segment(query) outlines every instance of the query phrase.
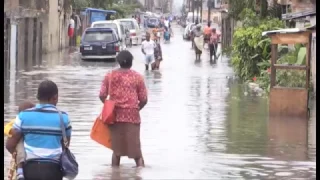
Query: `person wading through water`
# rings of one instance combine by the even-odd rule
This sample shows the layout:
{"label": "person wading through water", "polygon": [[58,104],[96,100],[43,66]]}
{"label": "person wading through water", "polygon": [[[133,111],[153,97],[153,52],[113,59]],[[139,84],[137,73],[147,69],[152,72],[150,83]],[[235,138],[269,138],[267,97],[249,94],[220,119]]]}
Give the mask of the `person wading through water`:
{"label": "person wading through water", "polygon": [[[23,168],[25,180],[63,180],[63,175],[60,164],[60,159],[62,152],[62,142],[61,121],[59,111],[56,107],[58,100],[58,88],[56,84],[50,80],[46,80],[41,82],[38,88],[38,92],[37,96],[39,103],[33,108],[20,112],[16,118],[11,131],[12,137],[8,138],[6,145],[7,150],[12,154],[15,150],[19,141],[23,137],[24,146],[26,155],[25,163]],[[70,144],[71,132],[71,124],[68,116],[65,112],[61,112],[65,128],[68,141]]]}
{"label": "person wading through water", "polygon": [[194,45],[196,46],[194,46],[196,58],[196,62],[198,59],[199,61],[203,50],[203,40],[204,40],[203,36],[203,32],[201,30],[201,24],[198,24],[194,30],[193,29],[194,39]]}
{"label": "person wading through water", "polygon": [[191,36],[192,50],[194,47],[194,36],[195,38],[194,32],[196,29],[199,22],[198,19],[196,19],[195,24],[192,28],[191,31]]}
{"label": "person wading through water", "polygon": [[[111,134],[111,146],[113,151],[112,160],[112,166],[116,167],[120,165],[120,160],[122,156],[126,156],[135,160],[137,167],[144,167],[144,161],[141,150],[140,137],[140,125],[141,121],[140,116],[140,111],[144,108],[148,101],[147,92],[143,76],[133,70],[131,70],[133,58],[132,54],[128,50],[123,50],[118,54],[116,59],[120,66],[120,68],[107,73],[102,83],[99,98],[103,104],[109,93],[111,100],[115,101],[115,123],[109,126]],[[109,82],[111,82],[110,89],[109,88]]]}
{"label": "person wading through water", "polygon": [[214,60],[216,60],[217,56],[216,57],[217,53],[218,43],[219,35],[217,33],[215,28],[212,28],[211,32],[209,45],[210,51],[210,61],[212,61],[212,56],[214,56]]}
{"label": "person wading through water", "polygon": [[154,54],[154,50],[156,46],[155,42],[154,41],[150,39],[150,33],[146,33],[146,40],[142,42],[142,44],[141,48],[142,52],[145,56],[145,69],[148,70],[149,70],[149,65],[153,66],[152,67],[152,69],[154,69],[154,65],[155,59]]}
{"label": "person wading through water", "polygon": [[208,22],[208,23],[204,30],[204,44],[203,44],[204,46],[206,42],[207,43],[209,44],[211,32],[211,22]]}
{"label": "person wading through water", "polygon": [[155,63],[153,71],[154,70],[159,70],[161,61],[163,60],[162,55],[162,51],[160,43],[158,40],[158,38],[155,39],[156,46],[154,50],[155,59]]}

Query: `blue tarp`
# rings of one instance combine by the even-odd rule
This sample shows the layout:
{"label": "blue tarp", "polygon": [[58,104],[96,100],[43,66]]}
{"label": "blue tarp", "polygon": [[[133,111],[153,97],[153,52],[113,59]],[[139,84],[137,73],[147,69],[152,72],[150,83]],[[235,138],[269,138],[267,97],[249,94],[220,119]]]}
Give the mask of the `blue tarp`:
{"label": "blue tarp", "polygon": [[113,10],[106,10],[91,8],[85,8],[82,12],[81,10],[81,15],[87,16],[90,12],[91,13],[90,18],[90,24],[97,21],[101,21],[106,20],[106,15],[109,14],[114,14],[117,12]]}

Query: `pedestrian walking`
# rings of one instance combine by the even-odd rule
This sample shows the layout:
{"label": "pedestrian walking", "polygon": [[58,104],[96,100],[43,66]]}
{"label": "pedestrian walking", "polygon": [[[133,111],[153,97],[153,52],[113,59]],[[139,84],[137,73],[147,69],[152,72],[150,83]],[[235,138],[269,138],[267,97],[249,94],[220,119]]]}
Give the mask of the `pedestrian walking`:
{"label": "pedestrian walking", "polygon": [[19,113],[15,120],[11,133],[11,137],[7,139],[6,148],[13,155],[19,142],[23,136],[23,140],[25,151],[25,161],[23,169],[23,172],[25,180],[63,180],[63,174],[60,164],[60,158],[63,151],[62,144],[62,132],[61,128],[62,126],[61,121],[62,121],[66,131],[66,135],[69,143],[65,146],[69,146],[71,134],[71,124],[68,115],[64,112],[57,110],[56,106],[58,102],[58,87],[54,82],[47,80],[41,82],[38,88],[38,92],[37,97],[39,102],[34,108],[25,110]]}
{"label": "pedestrian walking", "polygon": [[161,61],[163,60],[162,55],[162,51],[160,43],[161,42],[157,39],[155,39],[155,42],[156,46],[154,51],[155,59],[155,63],[154,70],[159,70]]}
{"label": "pedestrian walking", "polygon": [[194,39],[193,37],[195,53],[196,57],[196,60],[200,60],[201,55],[203,50],[203,43],[204,39],[202,29],[201,31],[201,26],[199,23],[193,31]]}
{"label": "pedestrian walking", "polygon": [[215,55],[217,55],[217,51],[218,45],[219,33],[218,35],[215,28],[212,28],[211,33],[209,45],[210,55],[210,61],[212,61],[212,56],[214,56],[214,60],[216,60],[217,56]]}
{"label": "pedestrian walking", "polygon": [[208,22],[208,23],[204,30],[204,46],[206,42],[207,43],[209,44],[211,33],[211,29],[212,31],[211,26],[211,22]]}
{"label": "pedestrian walking", "polygon": [[115,115],[115,119],[113,124],[109,126],[111,134],[111,146],[113,151],[112,160],[112,166],[119,166],[121,157],[126,156],[132,159],[134,159],[137,167],[144,167],[144,161],[141,150],[140,137],[140,125],[141,121],[140,116],[140,111],[147,103],[147,90],[145,85],[143,76],[133,70],[131,70],[133,58],[132,54],[128,50],[123,50],[118,55],[116,59],[120,66],[121,67],[106,74],[100,89],[100,99],[104,104],[104,102],[109,94],[111,100],[115,102],[115,107],[114,111]]}
{"label": "pedestrian walking", "polygon": [[194,33],[196,30],[197,26],[199,23],[198,19],[196,19],[195,22],[195,26],[192,27],[191,32],[191,36],[192,50],[194,47],[194,37],[195,37]]}
{"label": "pedestrian walking", "polygon": [[145,69],[148,70],[149,70],[149,65],[153,66],[152,67],[153,70],[154,68],[154,64],[155,60],[154,55],[154,49],[156,46],[155,42],[149,38],[151,37],[150,33],[146,33],[146,40],[143,41],[142,44],[141,48],[142,52],[145,56]]}
{"label": "pedestrian walking", "polygon": [[69,45],[71,47],[75,46],[76,45],[74,37],[75,22],[74,18],[76,17],[73,15],[71,15],[69,22],[68,29]]}

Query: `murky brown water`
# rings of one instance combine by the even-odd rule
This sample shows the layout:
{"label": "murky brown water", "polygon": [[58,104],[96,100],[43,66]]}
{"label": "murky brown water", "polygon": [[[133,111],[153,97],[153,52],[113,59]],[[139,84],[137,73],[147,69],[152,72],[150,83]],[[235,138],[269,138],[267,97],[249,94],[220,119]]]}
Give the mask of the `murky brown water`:
{"label": "murky brown water", "polygon": [[[143,74],[149,91],[149,103],[142,112],[142,125],[141,138],[143,151],[147,167],[143,169],[135,169],[133,161],[123,157],[121,169],[114,169],[110,168],[111,151],[90,140],[89,134],[94,120],[99,113],[102,106],[98,98],[100,84],[106,72],[116,66],[114,63],[94,62],[84,62],[73,56],[67,54],[53,54],[48,56],[44,66],[30,72],[19,72],[15,86],[8,80],[4,87],[5,91],[4,100],[5,122],[15,116],[17,104],[26,98],[35,100],[37,86],[44,78],[48,78],[56,82],[59,87],[59,107],[69,113],[73,126],[73,133],[71,148],[80,163],[80,173],[77,179],[208,179],[316,179],[316,162],[315,110],[310,121],[302,120],[268,119],[268,100],[262,97],[244,96],[245,87],[228,78],[233,75],[232,70],[224,57],[215,66],[208,63],[206,54],[201,63],[194,63],[194,53],[190,50],[191,44],[182,40],[182,34],[177,27],[171,43],[162,45],[164,58],[160,72],[144,72],[140,47],[134,47],[130,49],[135,57],[134,69]],[[5,149],[5,167],[10,159]]]}

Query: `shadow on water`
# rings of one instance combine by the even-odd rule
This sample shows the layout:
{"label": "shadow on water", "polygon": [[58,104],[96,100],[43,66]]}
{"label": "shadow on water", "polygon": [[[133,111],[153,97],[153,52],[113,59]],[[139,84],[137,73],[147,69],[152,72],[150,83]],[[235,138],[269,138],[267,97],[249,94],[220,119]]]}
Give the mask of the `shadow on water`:
{"label": "shadow on water", "polygon": [[[181,40],[178,31],[170,44],[163,45],[164,60],[159,71],[145,71],[140,47],[134,47],[130,49],[135,58],[133,69],[143,75],[148,89],[149,103],[141,112],[142,121],[141,130],[142,148],[147,167],[143,169],[132,168],[134,162],[126,158],[121,159],[122,165],[119,169],[112,169],[110,165],[111,151],[92,141],[89,136],[92,125],[102,106],[98,98],[99,89],[105,73],[117,67],[117,63],[109,63],[93,61],[82,61],[77,54],[64,53],[48,57],[40,67],[36,67],[33,71],[19,71],[14,82],[15,87],[11,87],[9,79],[6,79],[4,87],[4,117],[6,122],[16,115],[17,104],[26,99],[36,100],[36,93],[38,85],[42,80],[47,78],[56,82],[59,87],[59,102],[58,107],[69,113],[73,128],[71,149],[75,154],[80,165],[80,172],[77,179],[121,179],[125,180],[136,179],[252,179],[315,179],[316,173],[316,126],[315,104],[309,121],[289,119],[270,119],[268,115],[268,98],[245,95],[246,87],[235,80],[227,58],[223,57],[214,65],[210,65],[208,55],[204,53],[201,63],[194,65],[194,52],[190,50],[190,44]],[[5,150],[4,165],[8,167],[10,157]],[[174,53],[180,49],[189,49],[182,53]]]}

